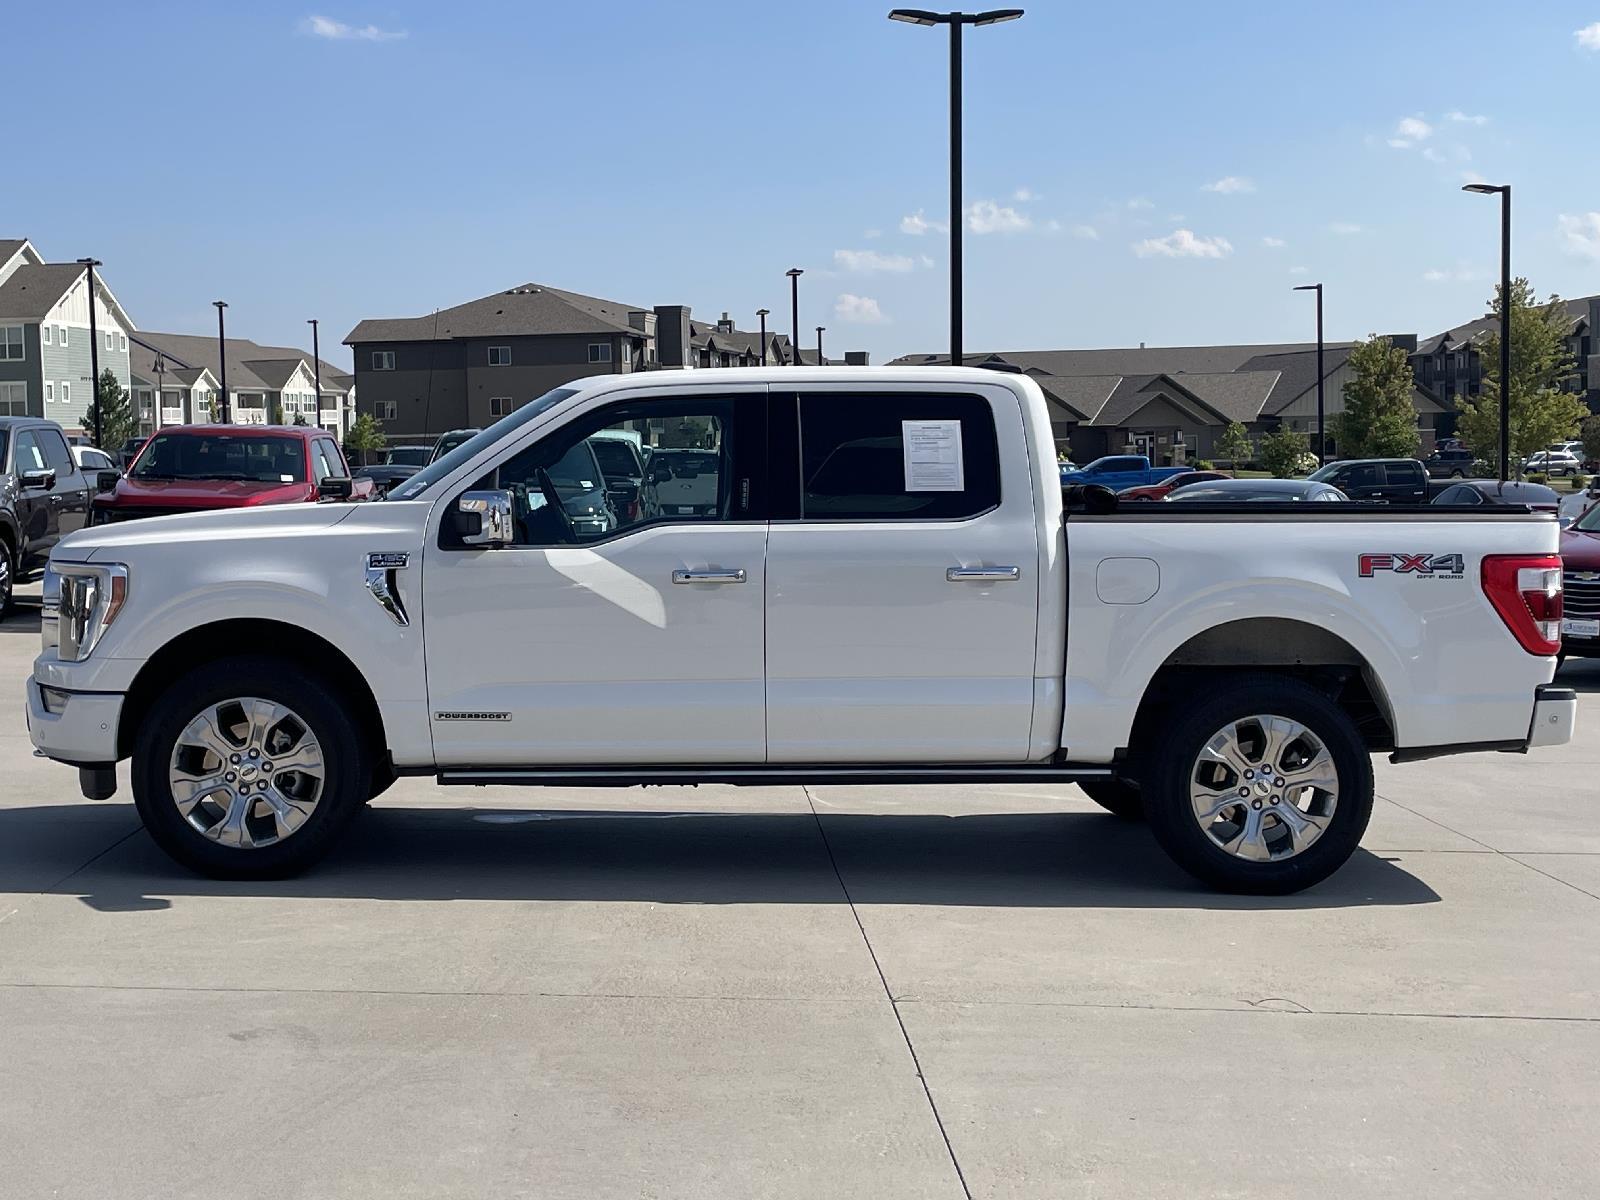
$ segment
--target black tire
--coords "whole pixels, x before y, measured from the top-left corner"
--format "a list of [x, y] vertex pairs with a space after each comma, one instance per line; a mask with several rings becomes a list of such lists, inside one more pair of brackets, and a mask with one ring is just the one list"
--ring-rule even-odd
[[13, 606], [15, 585], [18, 568], [13, 551], [7, 538], [0, 535], [0, 620], [4, 619], [10, 612]]
[[[1371, 817], [1374, 789], [1370, 755], [1352, 719], [1322, 692], [1296, 679], [1266, 675], [1239, 675], [1223, 682], [1166, 728], [1142, 791], [1147, 822], [1160, 844], [1181, 867], [1203, 882], [1224, 892], [1266, 895], [1292, 894], [1322, 881], [1344, 864], [1355, 851]], [[1223, 727], [1254, 715], [1282, 716], [1303, 724], [1326, 747], [1338, 776], [1338, 801], [1323, 833], [1309, 846], [1294, 856], [1259, 862], [1237, 857], [1217, 845], [1194, 817], [1190, 799], [1190, 780], [1202, 747]]]
[[[136, 734], [131, 772], [136, 809], [154, 841], [180, 864], [211, 878], [241, 880], [274, 879], [295, 875], [320, 859], [332, 846], [371, 794], [371, 755], [344, 702], [325, 679], [298, 666], [263, 657], [245, 656], [209, 662], [175, 681], [146, 714]], [[299, 829], [273, 844], [247, 849], [224, 845], [205, 836], [184, 819], [173, 797], [168, 771], [177, 739], [191, 720], [206, 708], [234, 697], [254, 696], [289, 706], [321, 743], [325, 776], [317, 805]]]
[[1144, 805], [1141, 791], [1136, 784], [1121, 779], [1080, 782], [1079, 787], [1094, 803], [1120, 818], [1131, 821], [1141, 821], [1144, 817]]

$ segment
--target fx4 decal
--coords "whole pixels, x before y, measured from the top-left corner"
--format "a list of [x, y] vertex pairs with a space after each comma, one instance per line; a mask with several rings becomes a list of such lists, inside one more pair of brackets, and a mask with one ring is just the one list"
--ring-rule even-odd
[[1420, 577], [1460, 579], [1464, 574], [1464, 560], [1461, 554], [1432, 555], [1427, 553], [1365, 553], [1358, 556], [1360, 578], [1372, 578], [1379, 572], [1416, 575]]

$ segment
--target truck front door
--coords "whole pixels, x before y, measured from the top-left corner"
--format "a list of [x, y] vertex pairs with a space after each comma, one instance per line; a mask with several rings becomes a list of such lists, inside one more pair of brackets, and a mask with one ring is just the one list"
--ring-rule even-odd
[[1039, 555], [1030, 463], [1019, 401], [1009, 389], [858, 389], [818, 386], [772, 396], [774, 518], [767, 559], [767, 733], [769, 762], [1005, 762], [1025, 760], [1033, 705]]
[[[766, 536], [765, 386], [649, 391], [647, 397], [614, 399], [506, 447], [505, 456], [486, 474], [440, 504], [422, 578], [429, 707], [436, 762], [449, 765], [760, 763], [764, 760], [763, 619]], [[694, 447], [707, 504], [612, 505], [587, 438], [601, 432], [655, 446]], [[461, 491], [507, 489], [515, 501], [515, 544], [491, 550], [464, 546], [451, 520]]]

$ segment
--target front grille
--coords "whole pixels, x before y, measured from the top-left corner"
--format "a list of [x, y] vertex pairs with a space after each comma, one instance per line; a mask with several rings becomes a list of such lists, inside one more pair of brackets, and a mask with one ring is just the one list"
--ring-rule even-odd
[[[1564, 594], [1564, 615], [1571, 618], [1590, 619], [1600, 618], [1600, 573], [1566, 571], [1563, 576]], [[1594, 576], [1584, 580], [1580, 575]]]
[[129, 506], [125, 507], [103, 507], [95, 509], [94, 524], [107, 524], [148, 517], [174, 515], [196, 511], [190, 508], [154, 506]]

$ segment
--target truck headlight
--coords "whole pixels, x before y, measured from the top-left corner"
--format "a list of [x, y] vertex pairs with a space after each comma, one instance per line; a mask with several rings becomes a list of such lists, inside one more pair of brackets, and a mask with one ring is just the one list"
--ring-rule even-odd
[[74, 662], [85, 660], [126, 603], [128, 591], [128, 568], [120, 563], [93, 564], [61, 563], [48, 566], [44, 576], [42, 592], [41, 641], [44, 649], [56, 649], [60, 660]]

